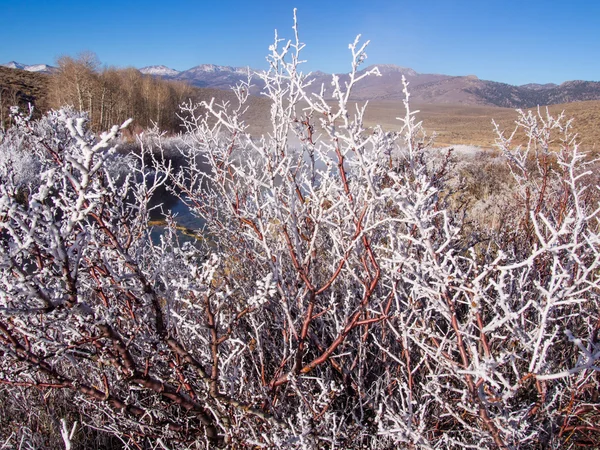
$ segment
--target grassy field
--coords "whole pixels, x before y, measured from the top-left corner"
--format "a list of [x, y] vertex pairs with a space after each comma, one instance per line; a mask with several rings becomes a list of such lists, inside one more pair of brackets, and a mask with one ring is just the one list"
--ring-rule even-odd
[[[416, 116], [418, 120], [423, 121], [424, 126], [429, 134], [436, 132], [437, 136], [436, 145], [443, 146], [460, 144], [475, 145], [485, 147], [493, 147], [495, 136], [492, 119], [496, 121], [503, 130], [512, 131], [517, 114], [514, 109], [506, 108], [465, 105], [411, 105], [412, 111], [419, 111]], [[600, 101], [586, 101], [549, 106], [550, 114], [557, 115], [564, 110], [566, 116], [574, 119], [573, 124], [574, 131], [579, 134], [579, 140], [584, 150], [597, 151], [600, 146]], [[366, 119], [367, 125], [372, 126], [378, 123], [388, 129], [400, 129], [399, 121], [394, 119], [403, 113], [403, 104], [399, 101], [380, 101], [370, 103], [367, 110]], [[541, 110], [545, 114], [545, 106]]]
[[[493, 148], [496, 137], [492, 119], [498, 123], [501, 129], [510, 134], [513, 130], [518, 115], [515, 109], [472, 105], [428, 104], [412, 104], [411, 109], [418, 112], [415, 117], [422, 122], [428, 134], [436, 133], [436, 146], [465, 145], [473, 145], [485, 148]], [[600, 101], [587, 101], [553, 105], [548, 108], [551, 114], [555, 116], [564, 111], [567, 118], [573, 118], [573, 129], [577, 134], [582, 149], [595, 152], [600, 151]], [[385, 130], [400, 130], [400, 122], [395, 118], [404, 114], [402, 101], [372, 101], [368, 104], [365, 120], [366, 126], [371, 127], [380, 124]], [[250, 126], [249, 131], [258, 135], [270, 132], [269, 113], [269, 103], [266, 98], [253, 97], [249, 98], [249, 108], [244, 118]], [[541, 113], [545, 114], [545, 107], [541, 107]]]

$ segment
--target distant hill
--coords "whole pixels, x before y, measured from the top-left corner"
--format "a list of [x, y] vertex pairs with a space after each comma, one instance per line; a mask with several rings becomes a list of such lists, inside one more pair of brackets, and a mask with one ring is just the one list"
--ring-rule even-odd
[[[368, 77], [356, 87], [353, 96], [354, 100], [393, 100], [402, 99], [401, 80], [403, 74], [408, 81], [411, 101], [421, 104], [454, 104], [492, 106], [512, 108], [528, 108], [545, 105], [594, 100], [600, 100], [600, 82], [586, 81], [568, 81], [560, 85], [550, 84], [532, 84], [517, 86], [492, 81], [482, 80], [473, 75], [465, 76], [453, 76], [434, 74], [421, 74], [409, 69], [392, 66], [378, 66], [382, 77]], [[372, 65], [362, 71], [370, 70]], [[343, 76], [342, 80], [346, 80], [348, 76]]]
[[[413, 93], [414, 99], [427, 104], [427, 97], [433, 93], [438, 94], [430, 97], [432, 103], [449, 103], [472, 104], [513, 108], [529, 108], [541, 105], [550, 105], [564, 103], [594, 100], [600, 100], [600, 82], [582, 81], [571, 81], [556, 85], [547, 85], [541, 89], [538, 84], [532, 87], [516, 86], [489, 81], [470, 79], [466, 77], [454, 77], [454, 78], [436, 83], [419, 86]], [[447, 95], [450, 101], [439, 101]]]
[[15, 106], [19, 106], [23, 111], [27, 111], [29, 105], [34, 106], [34, 117], [38, 117], [48, 109], [48, 97], [49, 75], [55, 72], [56, 68], [45, 64], [31, 65], [27, 65], [12, 61], [0, 66], [0, 126], [7, 126], [10, 122], [9, 115], [10, 107]]

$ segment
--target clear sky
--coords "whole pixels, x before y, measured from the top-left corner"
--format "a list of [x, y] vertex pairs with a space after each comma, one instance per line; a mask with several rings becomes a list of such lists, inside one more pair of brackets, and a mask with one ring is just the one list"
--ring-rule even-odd
[[306, 45], [304, 71], [346, 72], [349, 67], [348, 45], [358, 33], [370, 41], [367, 64], [394, 64], [412, 68], [420, 73], [439, 73], [453, 75], [476, 75], [480, 78], [514, 84], [560, 82], [576, 79], [600, 81], [600, 0], [574, 0], [568, 1], [542, 0], [409, 0], [329, 0], [275, 1], [222, 0], [202, 1], [157, 0], [133, 1], [0, 0], [0, 64], [14, 60], [26, 64], [54, 63], [59, 55], [76, 56], [79, 51], [94, 51], [104, 65], [143, 67], [162, 64], [178, 70], [184, 70], [203, 63], [262, 68], [276, 29], [282, 37], [292, 38], [292, 9], [297, 6], [301, 39]]

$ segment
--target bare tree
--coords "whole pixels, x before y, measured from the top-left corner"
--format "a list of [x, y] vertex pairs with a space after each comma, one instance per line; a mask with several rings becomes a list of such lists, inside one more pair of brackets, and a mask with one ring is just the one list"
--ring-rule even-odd
[[75, 105], [79, 111], [88, 111], [91, 115], [93, 107], [93, 93], [95, 81], [95, 75], [99, 65], [99, 62], [96, 55], [90, 52], [83, 52], [75, 59], [68, 56], [62, 56], [57, 60], [58, 68], [58, 72], [52, 79], [53, 83], [52, 92], [55, 97], [55, 102], [59, 105]]

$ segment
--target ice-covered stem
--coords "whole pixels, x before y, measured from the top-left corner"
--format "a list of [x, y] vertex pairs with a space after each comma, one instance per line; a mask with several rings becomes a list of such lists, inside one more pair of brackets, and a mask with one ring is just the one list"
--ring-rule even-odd
[[72, 442], [78, 423], [77, 421], [74, 422], [72, 427], [70, 431], [69, 431], [66, 419], [62, 417], [60, 421], [61, 425], [60, 433], [65, 446], [65, 450], [71, 450], [72, 446]]

